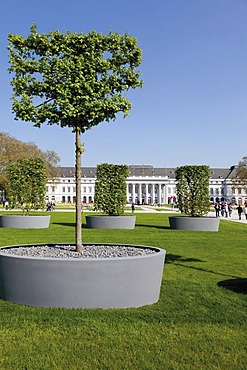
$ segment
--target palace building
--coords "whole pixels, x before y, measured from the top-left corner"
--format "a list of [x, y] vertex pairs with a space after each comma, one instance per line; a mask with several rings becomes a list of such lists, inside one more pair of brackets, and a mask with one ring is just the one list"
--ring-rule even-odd
[[[161, 204], [176, 203], [176, 193], [175, 168], [156, 168], [150, 165], [129, 165], [129, 175], [126, 186], [126, 198], [128, 203], [143, 204]], [[235, 203], [245, 203], [247, 199], [246, 189], [239, 187], [234, 187], [233, 180], [236, 176], [236, 171], [235, 166], [228, 168], [214, 168], [210, 169], [209, 189], [209, 195], [211, 203], [225, 201]], [[60, 177], [55, 179], [50, 179], [47, 184], [46, 201], [58, 203], [75, 203], [76, 197], [75, 170], [73, 167], [60, 167]], [[82, 170], [82, 184], [81, 188], [82, 198], [82, 202], [86, 204], [94, 202], [94, 191], [96, 176], [96, 167], [84, 167]]]

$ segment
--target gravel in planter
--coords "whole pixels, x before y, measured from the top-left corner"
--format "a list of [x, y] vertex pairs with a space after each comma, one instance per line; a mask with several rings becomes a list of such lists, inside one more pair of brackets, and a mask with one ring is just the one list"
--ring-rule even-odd
[[127, 246], [122, 245], [118, 246], [116, 245], [112, 246], [108, 245], [84, 245], [83, 250], [83, 254], [78, 253], [75, 249], [75, 245], [38, 245], [36, 246], [30, 246], [10, 247], [0, 248], [0, 252], [12, 255], [17, 255], [25, 257], [36, 257], [59, 258], [101, 258], [131, 257], [140, 256], [157, 253], [157, 251], [151, 248], [146, 248]]

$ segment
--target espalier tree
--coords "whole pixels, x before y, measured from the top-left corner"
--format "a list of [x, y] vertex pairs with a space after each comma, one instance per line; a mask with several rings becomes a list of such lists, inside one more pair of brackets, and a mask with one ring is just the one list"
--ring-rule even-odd
[[34, 23], [27, 38], [19, 35], [9, 34], [10, 67], [9, 71], [15, 75], [11, 82], [13, 89], [13, 111], [17, 119], [33, 122], [35, 127], [40, 127], [44, 122], [49, 125], [57, 124], [63, 127], [70, 127], [75, 134], [76, 170], [76, 250], [82, 253], [81, 218], [81, 156], [83, 149], [81, 142], [81, 134], [104, 121], [114, 120], [117, 114], [121, 112], [127, 117], [131, 108], [131, 104], [126, 97], [128, 89], [140, 87], [143, 83], [140, 79], [140, 73], [137, 69], [141, 62], [141, 50], [137, 45], [137, 40], [126, 33], [123, 37], [117, 33], [110, 32], [107, 36], [93, 31], [87, 34], [68, 32], [64, 34], [57, 31], [46, 34], [39, 34]]
[[97, 166], [95, 188], [95, 195], [94, 200], [96, 209], [101, 210], [105, 213], [110, 216], [118, 216], [124, 213], [124, 209], [126, 204], [126, 181], [129, 174], [129, 169], [127, 165], [117, 165], [104, 163]]
[[46, 164], [44, 160], [40, 158], [23, 158], [18, 160], [7, 168], [8, 188], [8, 198], [10, 203], [10, 207], [17, 208], [15, 207], [21, 208], [28, 213], [32, 210], [36, 210], [45, 207], [45, 198], [47, 178], [47, 173]]
[[178, 206], [180, 211], [193, 217], [199, 217], [203, 216], [208, 213], [210, 208], [209, 195], [209, 167], [204, 165], [199, 166], [195, 165], [185, 165], [187, 166], [176, 167], [176, 188], [178, 200]]

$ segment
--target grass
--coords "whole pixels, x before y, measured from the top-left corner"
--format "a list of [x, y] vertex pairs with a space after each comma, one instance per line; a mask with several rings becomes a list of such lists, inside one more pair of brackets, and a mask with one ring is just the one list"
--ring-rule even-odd
[[[35, 308], [11, 303], [0, 300], [0, 369], [37, 370], [74, 370], [78, 369], [137, 370], [240, 370], [246, 368], [246, 310], [246, 298], [244, 291], [246, 260], [246, 225], [221, 220], [219, 233], [179, 231], [168, 229], [168, 216], [163, 214], [141, 213], [136, 215], [136, 230], [100, 230], [83, 228], [83, 237], [85, 242], [102, 242], [138, 244], [155, 246], [166, 249], [167, 253], [159, 303], [141, 308], [101, 310], [59, 309]], [[0, 229], [0, 245], [39, 243], [74, 242], [74, 234], [75, 214], [68, 212], [53, 212], [50, 228], [46, 230]]]

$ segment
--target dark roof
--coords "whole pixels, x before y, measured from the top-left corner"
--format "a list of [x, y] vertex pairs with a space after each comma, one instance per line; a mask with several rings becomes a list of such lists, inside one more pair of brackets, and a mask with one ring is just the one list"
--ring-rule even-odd
[[[156, 168], [150, 165], [130, 165], [129, 167], [130, 173], [130, 177], [134, 176], [136, 177], [140, 176], [141, 177], [145, 176], [152, 177], [152, 176], [159, 177], [159, 176], [164, 177], [168, 176], [170, 178], [175, 178], [175, 172], [176, 168]], [[232, 178], [236, 177], [236, 170], [234, 166], [230, 168], [210, 168], [210, 177], [214, 179], [224, 179], [228, 178], [232, 179]], [[60, 177], [75, 177], [75, 167], [60, 167]], [[96, 167], [82, 167], [82, 177], [96, 177]]]

